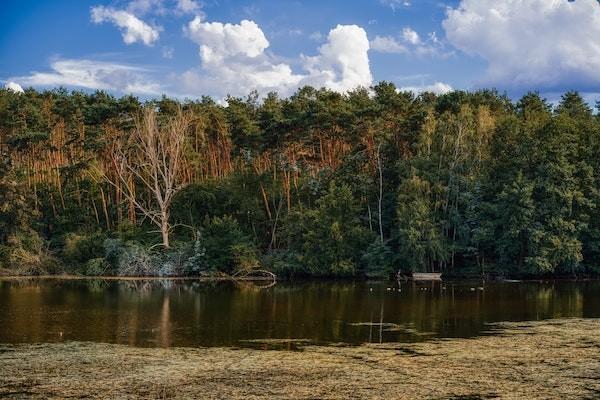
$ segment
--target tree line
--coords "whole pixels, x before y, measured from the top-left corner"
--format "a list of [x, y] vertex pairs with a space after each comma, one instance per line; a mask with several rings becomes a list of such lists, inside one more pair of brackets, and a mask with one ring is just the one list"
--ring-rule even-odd
[[103, 91], [89, 93], [60, 89], [19, 93], [0, 89], [0, 267], [9, 273], [69, 273], [137, 275], [196, 275], [238, 272], [261, 268], [286, 276], [352, 276], [385, 277], [397, 271], [440, 271], [450, 275], [503, 275], [592, 274], [600, 264], [600, 118], [576, 92], [566, 92], [556, 106], [532, 92], [515, 102], [493, 90], [442, 94], [401, 92], [392, 83], [382, 82], [369, 89], [360, 88], [345, 94], [305, 86], [287, 99], [270, 92], [263, 100], [254, 92], [244, 98], [230, 97], [222, 105], [209, 98], [182, 101], [166, 98], [143, 102], [132, 96], [117, 98]]

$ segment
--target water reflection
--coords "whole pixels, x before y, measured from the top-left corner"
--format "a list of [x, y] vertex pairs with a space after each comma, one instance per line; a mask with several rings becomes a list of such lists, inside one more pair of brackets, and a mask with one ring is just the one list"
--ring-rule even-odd
[[253, 284], [214, 283], [210, 284], [193, 281], [161, 280], [130, 281], [84, 280], [0, 280], [0, 342], [38, 342], [72, 340], [111, 342], [142, 346], [223, 346], [265, 342], [291, 343], [295, 341], [321, 343], [343, 342], [348, 343], [425, 340], [431, 337], [467, 337], [481, 333], [487, 322], [533, 320], [563, 317], [600, 317], [600, 282], [487, 283], [477, 282], [401, 282], [396, 285], [364, 282], [327, 283], [311, 282], [290, 284], [280, 283], [270, 288], [262, 289]]

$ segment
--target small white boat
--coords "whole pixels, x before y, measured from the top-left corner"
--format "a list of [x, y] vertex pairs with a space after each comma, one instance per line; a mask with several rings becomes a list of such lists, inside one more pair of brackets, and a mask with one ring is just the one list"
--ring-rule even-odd
[[413, 272], [412, 275], [412, 280], [426, 281], [437, 280], [441, 280], [441, 277], [442, 273], [421, 273]]

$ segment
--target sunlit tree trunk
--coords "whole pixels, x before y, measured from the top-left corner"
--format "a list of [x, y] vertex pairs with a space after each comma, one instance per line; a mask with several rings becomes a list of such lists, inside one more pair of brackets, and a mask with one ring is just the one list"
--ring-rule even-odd
[[380, 151], [381, 143], [379, 143], [377, 149], [377, 164], [379, 179], [378, 207], [379, 226], [379, 230], [381, 243], [384, 243], [383, 229], [382, 222], [382, 211], [383, 187], [383, 183], [382, 164]]

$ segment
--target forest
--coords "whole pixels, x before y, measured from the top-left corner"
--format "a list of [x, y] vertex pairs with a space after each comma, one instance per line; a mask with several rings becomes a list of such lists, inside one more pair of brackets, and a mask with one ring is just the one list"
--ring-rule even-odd
[[133, 96], [115, 97], [105, 92], [27, 89], [23, 94], [0, 89], [0, 271], [5, 274], [55, 274], [141, 276], [211, 276], [263, 269], [282, 277], [341, 277], [386, 278], [399, 271], [442, 272], [449, 276], [582, 276], [600, 273], [600, 102], [594, 111], [576, 92], [566, 92], [556, 105], [532, 92], [515, 101], [493, 90], [456, 91], [441, 95], [400, 91], [392, 83], [382, 82], [371, 88], [360, 88], [345, 94], [305, 86], [286, 99], [272, 92], [262, 99], [255, 92], [244, 98], [230, 97], [220, 103], [208, 97], [184, 101], [167, 98], [143, 101]]

